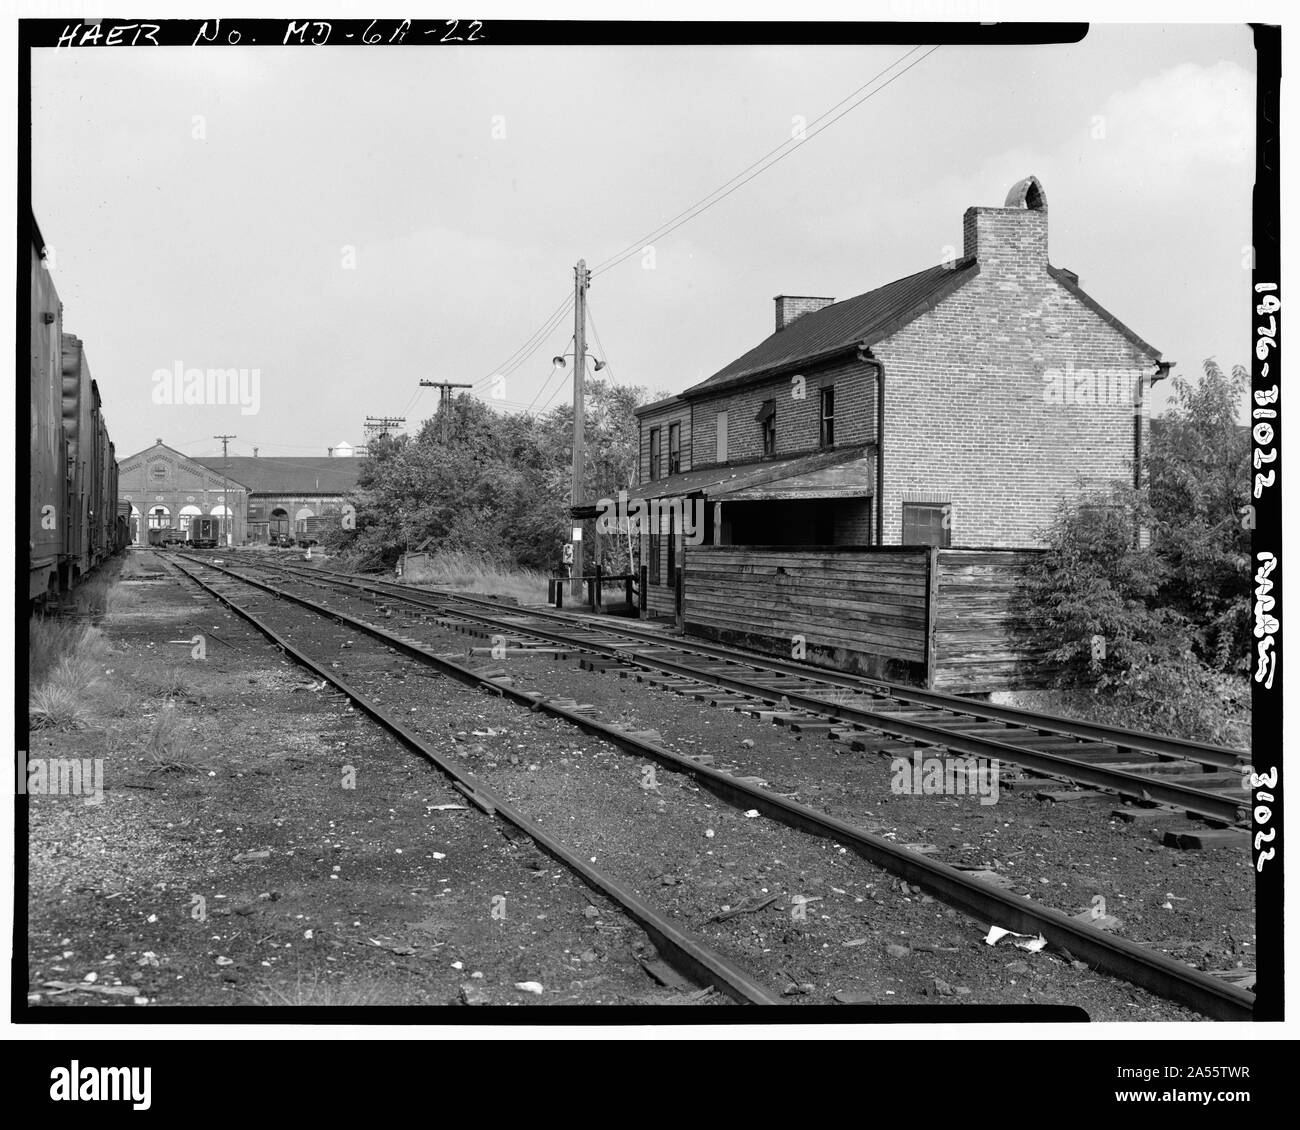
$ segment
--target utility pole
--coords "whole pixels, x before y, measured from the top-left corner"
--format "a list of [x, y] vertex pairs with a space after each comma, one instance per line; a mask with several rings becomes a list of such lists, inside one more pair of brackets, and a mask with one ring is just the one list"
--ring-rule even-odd
[[[226, 528], [226, 516], [234, 517], [231, 513], [230, 499], [228, 483], [228, 442], [238, 436], [232, 435], [218, 435], [213, 437], [222, 442], [223, 448], [223, 512], [221, 524], [223, 546], [228, 543]], [[231, 521], [231, 530], [233, 533], [233, 521]]]
[[[580, 259], [575, 268], [575, 326], [574, 337], [573, 424], [571, 505], [575, 508], [583, 504], [585, 499], [584, 469], [585, 457], [585, 402], [584, 404], [586, 293], [592, 273], [585, 267], [585, 259]], [[571, 593], [576, 600], [581, 600], [584, 570], [584, 543], [580, 539], [573, 542], [573, 567]]]
[[407, 419], [403, 416], [385, 416], [377, 417], [368, 415], [365, 419], [364, 430], [365, 440], [370, 441], [378, 437], [388, 435], [392, 429], [404, 427]]
[[440, 389], [440, 399], [439, 410], [442, 417], [442, 441], [444, 446], [449, 443], [450, 433], [451, 388], [473, 388], [472, 384], [445, 382], [436, 382], [422, 379], [418, 384], [422, 387], [436, 387]]

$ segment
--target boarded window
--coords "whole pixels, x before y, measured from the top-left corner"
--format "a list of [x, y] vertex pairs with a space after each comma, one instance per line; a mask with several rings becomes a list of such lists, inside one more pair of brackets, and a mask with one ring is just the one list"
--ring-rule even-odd
[[660, 477], [660, 446], [661, 428], [651, 428], [649, 434], [649, 478], [652, 482]]
[[776, 448], [776, 401], [774, 399], [764, 401], [755, 417], [762, 430], [762, 451], [765, 456], [775, 454]]
[[718, 411], [716, 421], [717, 450], [716, 457], [717, 462], [723, 462], [727, 461], [728, 439], [728, 413], [724, 411]]
[[835, 441], [834, 424], [834, 387], [820, 389], [820, 445], [824, 447], [833, 446]]
[[681, 458], [680, 423], [670, 423], [668, 431], [668, 475], [680, 473], [681, 468]]
[[948, 547], [951, 543], [951, 503], [903, 503], [903, 544], [908, 546], [917, 545]]

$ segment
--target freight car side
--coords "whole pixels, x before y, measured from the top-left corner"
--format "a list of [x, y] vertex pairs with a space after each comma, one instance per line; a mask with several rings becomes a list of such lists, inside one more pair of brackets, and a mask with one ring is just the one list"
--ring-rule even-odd
[[43, 257], [43, 246], [39, 232], [33, 222], [31, 247], [30, 296], [30, 393], [29, 600], [36, 601], [59, 592], [59, 564], [66, 518], [66, 447], [61, 417], [62, 305]]
[[67, 445], [67, 497], [65, 513], [61, 588], [67, 592], [93, 567], [90, 527], [90, 516], [96, 475], [94, 446], [95, 440], [91, 384], [82, 341], [74, 335], [66, 332], [62, 335], [62, 422]]

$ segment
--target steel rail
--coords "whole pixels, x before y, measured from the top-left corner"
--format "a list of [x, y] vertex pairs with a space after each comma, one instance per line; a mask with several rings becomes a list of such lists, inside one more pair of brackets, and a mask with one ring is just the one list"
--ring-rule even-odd
[[[977, 702], [938, 690], [926, 690], [891, 681], [803, 664], [693, 639], [688, 642], [675, 638], [668, 646], [732, 661], [851, 689], [875, 690], [897, 700], [996, 722], [1091, 740], [1165, 757], [1178, 757], [1223, 769], [1236, 769], [1251, 762], [1249, 754], [1237, 749], [1145, 731], [1070, 718], [986, 702]], [[601, 624], [598, 630], [648, 641], [661, 640], [656, 634], [623, 624], [608, 628]], [[505, 606], [486, 598], [429, 590], [431, 594], [500, 610]], [[411, 592], [408, 586], [375, 579], [357, 573], [329, 572], [330, 575]], [[525, 614], [569, 624], [575, 622], [574, 617], [540, 609], [528, 609]], [[289, 572], [309, 572], [277, 565]]]
[[[739, 1003], [774, 1005], [785, 1003], [744, 971], [636, 896], [631, 890], [590, 866], [543, 829], [439, 755], [420, 736], [389, 715], [386, 710], [332, 670], [317, 663], [252, 613], [182, 566], [172, 563], [173, 567], [259, 631], [286, 655], [343, 693], [374, 721], [453, 780], [478, 807], [501, 817], [531, 838], [542, 850], [577, 875], [594, 890], [611, 899], [642, 927], [668, 962], [698, 984], [712, 985]], [[205, 567], [228, 573], [220, 567], [203, 563]], [[317, 608], [322, 613], [339, 618], [327, 609]], [[232, 573], [240, 582], [257, 584]]]
[[[1176, 757], [1219, 768], [1237, 769], [1250, 763], [1250, 754], [1230, 748], [1152, 733], [987, 703], [980, 703], [957, 696], [804, 664], [691, 638], [689, 642], [676, 638], [664, 646], [749, 664], [765, 669], [851, 689], [873, 690], [902, 702], [935, 708], [1064, 736], [1077, 737], [1167, 757]], [[325, 571], [324, 575], [373, 586], [386, 586], [378, 592], [409, 593], [413, 591], [501, 610], [509, 607], [490, 599], [436, 590], [412, 590], [409, 586], [343, 571]], [[627, 626], [607, 627], [602, 624], [596, 629], [652, 642], [663, 639], [655, 633]], [[584, 623], [569, 615], [531, 608], [519, 613], [566, 623]], [[322, 570], [302, 570], [275, 562], [274, 568], [303, 575], [321, 574]]]
[[[791, 706], [825, 717], [863, 725], [900, 738], [930, 746], [943, 747], [972, 757], [1002, 760], [1044, 774], [1104, 789], [1133, 799], [1164, 804], [1229, 824], [1242, 822], [1249, 808], [1244, 801], [1121, 769], [1078, 761], [1066, 755], [1001, 742], [992, 737], [966, 734], [937, 725], [853, 706], [783, 688], [778, 690], [712, 671], [705, 671], [656, 655], [629, 655], [618, 648], [591, 640], [575, 640], [570, 636], [469, 611], [468, 616], [506, 631], [521, 633], [733, 690], [771, 703], [783, 700]], [[414, 606], [446, 610], [443, 604], [423, 601], [408, 593], [396, 594], [361, 584], [352, 587], [367, 588], [381, 595], [399, 596]], [[289, 570], [290, 574], [310, 581], [315, 574]], [[676, 643], [660, 643], [667, 649], [676, 649]]]
[[977, 918], [1023, 934], [1041, 934], [1047, 942], [1098, 969], [1186, 1005], [1215, 1019], [1243, 1021], [1253, 1018], [1254, 995], [1125, 938], [1116, 937], [1072, 917], [970, 877], [958, 869], [867, 832], [857, 826], [704, 765], [656, 743], [538, 696], [520, 691], [428, 650], [422, 645], [343, 612], [225, 568], [205, 563], [206, 567], [348, 625], [461, 680], [529, 708], [544, 711], [632, 753], [689, 775], [737, 807], [753, 808], [792, 827], [851, 846], [856, 853]]

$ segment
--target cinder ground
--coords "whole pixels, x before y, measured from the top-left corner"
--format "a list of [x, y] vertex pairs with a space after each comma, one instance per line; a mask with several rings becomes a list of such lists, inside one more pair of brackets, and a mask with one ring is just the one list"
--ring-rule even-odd
[[[67, 797], [30, 797], [30, 1001], [43, 1007], [113, 1002], [129, 1008], [192, 1004], [714, 1003], [687, 987], [661, 988], [637, 960], [656, 956], [641, 931], [547, 858], [471, 807], [432, 769], [284, 660], [259, 634], [140, 552], [101, 624], [109, 648], [80, 729], [36, 732], [30, 756], [104, 758], [106, 793], [98, 806]], [[425, 674], [325, 623], [311, 629], [312, 646], [335, 656], [372, 696], [402, 707], [425, 738], [605, 869], [794, 1002], [1078, 1004], [1097, 1020], [1198, 1019], [1186, 1010], [1056, 955], [983, 944], [986, 928], [839, 848], [727, 807], [680, 775], [645, 767], [558, 722]], [[1052, 807], [1021, 793], [982, 807], [975, 798], [899, 797], [890, 792], [888, 763], [612, 675], [599, 677], [570, 662], [511, 660], [517, 685], [582, 699], [606, 717], [658, 727], [666, 742], [898, 840], [933, 847], [945, 860], [987, 864], [1036, 898], [1072, 913], [1103, 893], [1123, 932], [1207, 968], [1253, 963], [1249, 892], [1230, 856], [1157, 850], [1145, 831], [1110, 820], [1108, 808]], [[426, 633], [463, 652], [465, 637]], [[207, 658], [192, 659], [193, 637], [202, 634]]]

